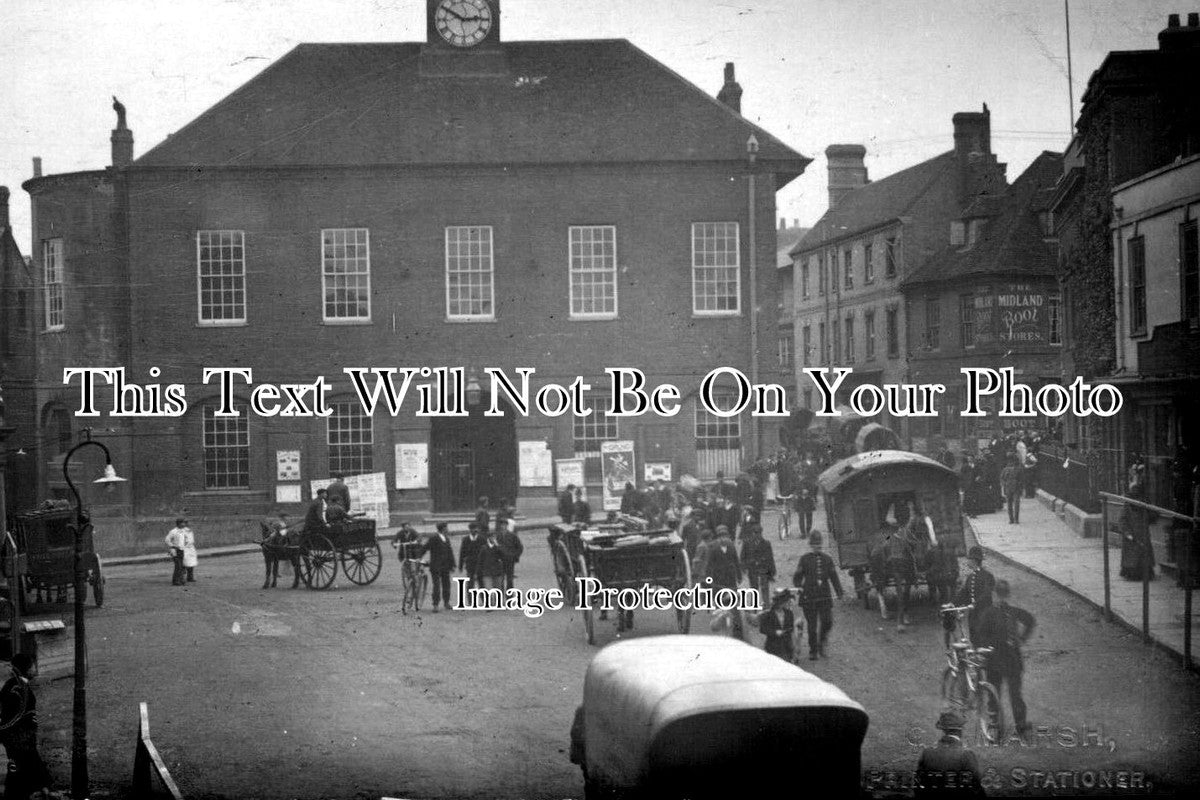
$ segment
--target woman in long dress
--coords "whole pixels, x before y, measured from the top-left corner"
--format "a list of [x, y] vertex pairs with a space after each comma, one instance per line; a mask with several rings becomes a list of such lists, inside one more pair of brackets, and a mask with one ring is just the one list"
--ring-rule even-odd
[[[1149, 579], [1155, 579], [1153, 545], [1150, 537], [1148, 513], [1146, 509], [1127, 503], [1122, 512], [1119, 527], [1122, 537], [1120, 572], [1121, 577], [1130, 580], [1142, 580], [1144, 575], [1148, 575]], [[1146, 496], [1145, 483], [1145, 465], [1138, 463], [1130, 467], [1130, 479], [1126, 496], [1133, 500], [1144, 501]]]

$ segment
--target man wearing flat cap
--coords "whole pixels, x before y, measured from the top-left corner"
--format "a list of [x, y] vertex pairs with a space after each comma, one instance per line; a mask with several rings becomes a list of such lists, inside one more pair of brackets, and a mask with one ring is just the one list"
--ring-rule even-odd
[[774, 590], [770, 608], [759, 616], [759, 630], [765, 637], [764, 650], [791, 663], [795, 661], [793, 634], [797, 627], [792, 607], [793, 592], [785, 587]]
[[996, 579], [989, 571], [983, 568], [983, 549], [977, 545], [969, 549], [967, 557], [968, 575], [955, 600], [955, 604], [960, 606], [972, 605], [973, 609], [968, 613], [968, 623], [969, 635], [972, 643], [976, 643], [978, 622], [984, 610], [992, 605]]
[[943, 733], [936, 746], [924, 749], [917, 764], [915, 798], [982, 797], [981, 775], [976, 754], [964, 747], [962, 735], [965, 724], [964, 718], [958, 710], [950, 709], [941, 713], [936, 725]]

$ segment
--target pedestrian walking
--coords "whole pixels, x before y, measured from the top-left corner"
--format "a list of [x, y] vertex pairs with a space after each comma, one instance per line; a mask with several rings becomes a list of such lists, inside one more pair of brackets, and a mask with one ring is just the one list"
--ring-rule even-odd
[[0, 690], [0, 741], [4, 746], [9, 764], [5, 783], [4, 798], [24, 800], [33, 794], [51, 788], [51, 777], [39, 752], [37, 741], [38, 721], [36, 713], [36, 696], [30, 683], [37, 670], [33, 657], [27, 653], [17, 653], [11, 659], [11, 676]]
[[[165, 538], [165, 542], [173, 561], [172, 585], [180, 586], [185, 584], [185, 542], [189, 540], [191, 534], [187, 518], [181, 517], [176, 519], [174, 528], [169, 531]], [[191, 538], [193, 553], [194, 559], [194, 538]]]
[[795, 501], [795, 505], [799, 520], [800, 531], [805, 538], [812, 532], [813, 516], [816, 504], [816, 485], [805, 479], [800, 485]]
[[1022, 490], [1021, 479], [1022, 474], [1017, 455], [1012, 453], [1008, 458], [1008, 463], [1002, 471], [1000, 477], [1001, 489], [1004, 496], [1008, 512], [1009, 524], [1019, 524], [1019, 519]]
[[778, 588], [771, 597], [771, 607], [760, 615], [758, 620], [759, 630], [765, 636], [764, 648], [766, 652], [773, 654], [789, 662], [795, 662], [794, 632], [803, 625], [796, 625], [792, 604], [793, 592], [786, 588]]
[[[722, 524], [716, 531], [716, 536], [709, 545], [706, 556], [705, 577], [711, 579], [711, 589], [715, 592], [723, 588], [736, 592], [742, 577], [742, 566], [728, 527]], [[733, 635], [740, 639], [745, 640], [745, 631], [741, 612], [737, 608], [730, 612]]]
[[776, 576], [776, 564], [771, 543], [763, 537], [761, 526], [755, 521], [748, 521], [745, 525], [741, 557], [741, 562], [745, 570], [749, 586], [759, 592], [760, 602], [765, 604], [771, 596], [770, 587]]
[[511, 518], [506, 518], [503, 523], [498, 522], [499, 531], [497, 538], [503, 552], [505, 564], [505, 589], [513, 588], [515, 584], [515, 567], [523, 553], [523, 545], [517, 533], [515, 521]]
[[458, 565], [459, 572], [464, 573], [468, 580], [467, 585], [467, 590], [475, 588], [476, 584], [475, 580], [480, 549], [485, 543], [481, 528], [478, 522], [472, 521], [469, 525], [468, 534], [463, 540], [460, 546]]
[[559, 494], [557, 507], [561, 520], [564, 525], [569, 524], [573, 521], [574, 511], [574, 492], [575, 488], [574, 484], [568, 484], [563, 491]]
[[438, 613], [439, 602], [443, 604], [446, 609], [450, 611], [450, 578], [455, 566], [455, 559], [452, 545], [449, 538], [447, 522], [437, 522], [435, 534], [427, 540], [423, 548], [423, 554], [429, 554], [428, 563], [432, 581], [432, 613]]
[[1034, 616], [1026, 610], [1009, 604], [1010, 587], [1007, 581], [997, 580], [994, 587], [996, 602], [984, 611], [979, 620], [979, 642], [977, 646], [992, 647], [994, 651], [989, 655], [986, 669], [989, 680], [1000, 693], [1006, 685], [1010, 701], [1014, 724], [1019, 735], [1025, 735], [1030, 728], [1027, 718], [1027, 707], [1022, 694], [1023, 658], [1021, 647], [1031, 636], [1036, 624]]
[[944, 733], [935, 747], [925, 748], [919, 758], [916, 771], [914, 797], [919, 798], [982, 797], [981, 774], [976, 754], [964, 746], [963, 735], [965, 720], [959, 711], [951, 709], [941, 713], [935, 726]]
[[967, 556], [968, 575], [955, 600], [955, 604], [959, 606], [971, 605], [972, 609], [968, 614], [968, 630], [971, 641], [977, 645], [977, 623], [983, 611], [992, 605], [993, 593], [996, 581], [993, 575], [983, 567], [983, 549], [977, 545], [971, 547]]
[[834, 594], [841, 600], [843, 592], [837, 570], [831, 557], [823, 551], [823, 537], [820, 531], [814, 530], [809, 537], [810, 552], [802, 556], [793, 577], [793, 585], [798, 589], [801, 605], [808, 629], [809, 657], [813, 661], [826, 656], [827, 639], [832, 626], [832, 598]]

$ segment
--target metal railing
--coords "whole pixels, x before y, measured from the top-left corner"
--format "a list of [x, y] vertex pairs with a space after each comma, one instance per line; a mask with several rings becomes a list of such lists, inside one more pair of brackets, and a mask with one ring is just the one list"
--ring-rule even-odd
[[[1104, 613], [1106, 621], [1112, 621], [1111, 598], [1111, 571], [1108, 541], [1110, 516], [1109, 509], [1110, 505], [1136, 508], [1178, 522], [1186, 523], [1188, 530], [1183, 550], [1183, 557], [1177, 562], [1180, 569], [1185, 594], [1184, 598], [1183, 661], [1185, 668], [1192, 668], [1191, 648], [1192, 600], [1193, 583], [1197, 572], [1194, 560], [1197, 530], [1200, 519], [1187, 516], [1155, 505], [1112, 493], [1102, 491], [1097, 493], [1101, 501], [1104, 593]], [[1151, 642], [1149, 617], [1150, 601], [1150, 582], [1154, 565], [1150, 563], [1142, 563], [1142, 633], [1144, 642]], [[1149, 520], [1145, 520], [1145, 535], [1148, 544], [1149, 538]], [[1123, 538], [1126, 531], [1120, 531]]]

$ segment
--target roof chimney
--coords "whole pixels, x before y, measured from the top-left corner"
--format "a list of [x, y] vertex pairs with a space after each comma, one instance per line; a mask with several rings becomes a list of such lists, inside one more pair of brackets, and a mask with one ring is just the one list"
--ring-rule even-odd
[[32, 161], [33, 163], [33, 177], [37, 178], [42, 176], [42, 157], [33, 157]]
[[718, 101], [732, 108], [737, 113], [741, 114], [741, 100], [743, 92], [742, 88], [735, 80], [734, 62], [727, 62], [724, 71], [724, 84], [717, 96]]
[[1200, 13], [1188, 13], [1186, 26], [1181, 26], [1179, 14], [1170, 14], [1168, 18], [1167, 27], [1158, 33], [1159, 50], [1175, 50], [1192, 49], [1200, 47]]
[[133, 159], [133, 134], [126, 126], [126, 110], [123, 104], [114, 96], [112, 106], [117, 115], [117, 127], [113, 130], [110, 138], [112, 167], [119, 168], [129, 166]]
[[864, 161], [866, 147], [860, 144], [835, 144], [827, 147], [825, 153], [827, 158], [828, 178], [829, 208], [834, 208], [842, 198], [854, 190], [865, 185], [869, 182]]
[[9, 228], [9, 198], [10, 194], [9, 189], [5, 186], [0, 186], [0, 231]]
[[965, 206], [972, 198], [993, 188], [999, 174], [995, 156], [991, 153], [990, 140], [990, 111], [985, 102], [981, 112], [961, 112], [953, 115], [952, 120], [954, 135], [954, 154], [958, 169], [960, 202]]

